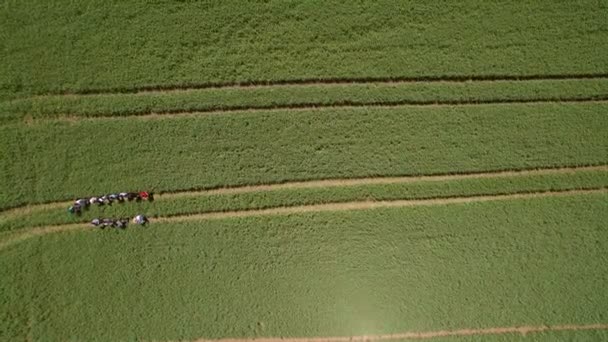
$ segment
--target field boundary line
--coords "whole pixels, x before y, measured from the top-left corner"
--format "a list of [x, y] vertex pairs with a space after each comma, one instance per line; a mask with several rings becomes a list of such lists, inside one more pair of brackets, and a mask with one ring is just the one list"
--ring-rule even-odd
[[1, 236], [0, 245], [0, 251], [11, 245], [19, 243], [33, 237], [46, 235], [54, 233], [84, 229], [90, 225], [83, 223], [76, 223], [74, 224], [54, 225], [25, 230], [26, 229], [21, 229], [14, 233], [8, 233]]
[[522, 192], [507, 194], [440, 197], [425, 199], [382, 200], [376, 201], [372, 200], [362, 201], [338, 202], [317, 204], [267, 208], [263, 209], [251, 209], [228, 211], [209, 212], [196, 214], [177, 215], [153, 218], [153, 222], [179, 222], [197, 220], [217, 219], [261, 216], [298, 214], [314, 212], [331, 212], [388, 208], [406, 207], [429, 206], [470, 203], [545, 197], [557, 197], [608, 192], [608, 188], [593, 188], [591, 189], [563, 190], [551, 191], [529, 192]]
[[164, 198], [185, 197], [203, 195], [230, 194], [280, 190], [289, 189], [301, 189], [331, 187], [352, 186], [394, 184], [410, 183], [417, 182], [433, 182], [472, 179], [501, 178], [510, 177], [518, 177], [536, 175], [569, 174], [579, 171], [608, 171], [608, 165], [594, 165], [592, 166], [568, 167], [510, 170], [487, 172], [462, 173], [430, 175], [408, 176], [382, 177], [372, 177], [316, 180], [304, 181], [295, 181], [282, 183], [240, 186], [241, 187], [229, 187], [213, 189], [178, 192], [167, 192], [158, 194]]
[[244, 338], [200, 339], [193, 340], [192, 342], [362, 342], [377, 341], [430, 339], [444, 337], [455, 337], [472, 336], [489, 335], [520, 334], [524, 336], [528, 334], [555, 331], [574, 331], [597, 330], [608, 330], [608, 324], [604, 323], [596, 323], [598, 324], [577, 325], [573, 324], [559, 325], [523, 326], [503, 327], [481, 328], [472, 328], [453, 330], [446, 330], [415, 332], [408, 332], [392, 334], [331, 337], [302, 337], [298, 338], [282, 337], [266, 337]]
[[368, 84], [429, 83], [458, 83], [488, 81], [535, 81], [568, 80], [603, 79], [608, 77], [608, 73], [581, 73], [577, 74], [539, 74], [517, 75], [502, 74], [490, 75], [460, 75], [393, 77], [344, 77], [310, 78], [275, 80], [264, 80], [221, 82], [195, 82], [179, 84], [166, 84], [148, 85], [136, 87], [96, 88], [67, 91], [51, 91], [24, 98], [58, 96], [70, 96], [149, 93], [160, 92], [171, 92], [206, 89], [237, 88], [271, 87], [284, 86], [311, 86], [334, 85]]
[[[608, 171], [608, 164], [594, 165], [538, 168], [528, 169], [512, 169], [478, 172], [451, 173], [418, 175], [361, 177], [353, 178], [334, 178], [298, 181], [288, 181], [280, 183], [259, 184], [201, 189], [189, 189], [174, 191], [162, 191], [155, 195], [158, 199], [165, 198], [173, 198], [208, 195], [234, 194], [261, 191], [269, 191], [289, 189], [301, 189], [325, 187], [353, 186], [410, 183], [414, 182], [443, 181], [503, 177], [517, 177], [535, 175], [568, 174], [580, 171]], [[13, 216], [27, 214], [33, 211], [41, 210], [56, 209], [69, 206], [74, 201], [66, 200], [25, 205], [0, 210], [0, 220]]]
[[[376, 201], [355, 201], [281, 207], [277, 207], [262, 209], [251, 209], [228, 211], [222, 211], [154, 217], [150, 218], [151, 223], [199, 221], [204, 220], [283, 215], [301, 214], [315, 212], [333, 212], [405, 207], [430, 206], [509, 200], [551, 197], [560, 197], [591, 194], [608, 193], [608, 187], [584, 189], [510, 193], [512, 194], [480, 195], [423, 199], [388, 200]], [[29, 229], [22, 229], [4, 239], [0, 240], [0, 251], [11, 245], [25, 240], [31, 237], [40, 236], [55, 233], [82, 229], [86, 229], [89, 225], [85, 223], [54, 225]]]
[[55, 114], [44, 117], [38, 117], [31, 115], [25, 115], [22, 120], [28, 122], [64, 121], [71, 122], [89, 120], [118, 120], [136, 118], [148, 119], [161, 118], [167, 118], [172, 116], [187, 117], [192, 117], [208, 115], [224, 115], [240, 113], [250, 113], [284, 111], [303, 111], [337, 109], [348, 109], [369, 108], [388, 109], [414, 107], [441, 107], [497, 105], [531, 104], [545, 104], [608, 103], [608, 94], [600, 96], [564, 98], [553, 98], [507, 99], [465, 100], [439, 100], [417, 101], [413, 100], [377, 102], [340, 101], [332, 103], [308, 103], [277, 105], [249, 106], [232, 106], [195, 109], [176, 110], [131, 112], [120, 114], [107, 113], [91, 115], [65, 114]]

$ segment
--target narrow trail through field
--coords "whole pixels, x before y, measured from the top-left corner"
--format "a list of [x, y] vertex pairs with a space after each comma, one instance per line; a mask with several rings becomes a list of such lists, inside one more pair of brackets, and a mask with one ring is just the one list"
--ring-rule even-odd
[[[255, 209], [232, 211], [212, 212], [151, 218], [151, 224], [160, 223], [196, 221], [203, 220], [276, 215], [285, 215], [318, 212], [329, 212], [386, 208], [444, 205], [509, 200], [567, 196], [604, 193], [608, 193], [608, 188], [596, 188], [592, 189], [533, 192], [526, 192], [509, 194], [438, 198], [428, 199], [395, 200], [385, 201], [361, 201], [280, 207], [264, 209]], [[0, 242], [0, 251], [7, 247], [32, 237], [61, 232], [84, 229], [91, 226], [87, 224], [67, 224], [20, 230], [13, 234], [7, 235]]]
[[345, 101], [330, 103], [309, 103], [261, 106], [232, 106], [193, 110], [169, 110], [157, 112], [138, 112], [118, 114], [106, 113], [91, 115], [57, 114], [47, 117], [39, 117], [27, 116], [22, 119], [25, 123], [53, 121], [66, 122], [75, 122], [83, 120], [120, 120], [137, 118], [144, 119], [153, 119], [174, 117], [194, 117], [210, 115], [223, 115], [245, 113], [272, 112], [281, 111], [303, 111], [337, 109], [346, 109], [369, 108], [388, 109], [414, 107], [474, 106], [490, 105], [535, 104], [545, 104], [549, 103], [560, 104], [585, 103], [608, 103], [608, 94], [603, 96], [563, 98], [541, 98], [519, 99], [447, 100], [439, 100], [417, 101], [413, 100], [368, 102]]
[[[368, 185], [393, 184], [434, 181], [445, 181], [471, 179], [517, 177], [539, 175], [570, 174], [580, 171], [608, 171], [608, 165], [593, 165], [589, 166], [560, 167], [514, 170], [507, 170], [430, 175], [386, 177], [375, 177], [327, 179], [304, 181], [292, 181], [281, 183], [237, 186], [212, 189], [190, 190], [159, 193], [154, 195], [157, 200], [185, 197], [193, 197], [211, 195], [233, 194], [290, 189], [298, 189]], [[26, 215], [38, 211], [66, 208], [73, 202], [64, 200], [55, 202], [22, 206], [0, 211], [0, 220], [20, 215]]]
[[392, 84], [415, 83], [458, 83], [486, 81], [535, 81], [568, 80], [603, 79], [608, 77], [608, 73], [588, 73], [586, 74], [505, 75], [457, 75], [405, 77], [371, 77], [349, 78], [313, 78], [267, 81], [263, 80], [234, 82], [208, 82], [162, 85], [163, 84], [134, 87], [127, 87], [88, 89], [74, 91], [52, 92], [31, 96], [34, 97], [65, 96], [77, 96], [90, 95], [159, 93], [185, 91], [205, 89], [232, 88], [246, 88], [292, 86], [312, 86], [335, 85], [364, 84]]
[[379, 201], [360, 201], [331, 203], [260, 209], [216, 212], [210, 212], [198, 214], [180, 215], [156, 218], [153, 222], [178, 222], [193, 221], [211, 219], [222, 219], [226, 218], [297, 214], [313, 212], [327, 212], [401, 207], [430, 206], [494, 201], [546, 197], [567, 196], [580, 194], [603, 193], [608, 192], [608, 188], [601, 188], [597, 189], [572, 190], [537, 192], [528, 192], [508, 194], [492, 195], [486, 195], [424, 199], [391, 200]]
[[314, 337], [292, 338], [273, 337], [245, 338], [205, 339], [199, 339], [191, 341], [193, 342], [359, 342], [372, 341], [429, 339], [447, 337], [481, 336], [486, 335], [520, 334], [524, 336], [528, 334], [556, 331], [608, 330], [608, 324], [598, 323], [599, 324], [575, 325], [531, 326], [501, 327], [474, 329], [444, 330], [420, 332], [409, 332], [393, 334], [333, 337]]

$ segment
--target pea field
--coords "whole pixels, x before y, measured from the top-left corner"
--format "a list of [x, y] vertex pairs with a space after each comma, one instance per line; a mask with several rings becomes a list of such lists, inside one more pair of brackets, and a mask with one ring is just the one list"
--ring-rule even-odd
[[[191, 1], [8, 0], [0, 3], [0, 341], [352, 342], [425, 340], [440, 341], [608, 341], [608, 5], [605, 1], [353, 1], [321, 0]], [[121, 192], [150, 191], [155, 199], [87, 206], [80, 214], [67, 212], [76, 199]], [[89, 223], [96, 218], [130, 218], [142, 214], [150, 220], [144, 227], [130, 222], [126, 229], [100, 229]]]

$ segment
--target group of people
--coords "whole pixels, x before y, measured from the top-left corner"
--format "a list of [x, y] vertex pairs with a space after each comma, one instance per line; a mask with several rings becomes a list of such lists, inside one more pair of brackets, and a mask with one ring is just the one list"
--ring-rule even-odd
[[[121, 219], [104, 218], [102, 219], [96, 218], [91, 221], [92, 226], [98, 227], [102, 229], [109, 227], [120, 229], [125, 229], [128, 223], [128, 219], [121, 218]], [[139, 225], [144, 226], [148, 221], [147, 217], [141, 214], [133, 217], [133, 223]]]
[[[112, 193], [107, 195], [103, 195], [98, 197], [82, 198], [77, 199], [68, 209], [68, 213], [80, 215], [84, 209], [88, 209], [92, 205], [102, 206], [105, 205], [112, 205], [113, 202], [138, 201], [144, 200], [151, 201], [153, 200], [153, 194], [145, 191], [140, 192], [130, 192]], [[125, 229], [130, 221], [125, 218], [95, 218], [90, 223], [94, 226], [102, 229], [109, 227], [120, 229]], [[132, 223], [142, 226], [147, 225], [148, 221], [146, 216], [139, 214], [133, 218]]]
[[83, 198], [78, 199], [68, 208], [68, 212], [75, 214], [81, 214], [82, 210], [87, 208], [92, 205], [96, 205], [100, 206], [105, 205], [112, 205], [113, 202], [116, 201], [120, 202], [129, 201], [153, 200], [153, 194], [142, 190], [142, 192], [128, 192], [114, 193], [97, 197]]

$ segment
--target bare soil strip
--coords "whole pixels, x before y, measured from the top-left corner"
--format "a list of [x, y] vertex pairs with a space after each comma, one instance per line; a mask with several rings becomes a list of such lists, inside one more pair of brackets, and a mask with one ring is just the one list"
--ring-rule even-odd
[[437, 83], [442, 82], [459, 83], [481, 81], [538, 81], [599, 79], [608, 78], [608, 73], [589, 73], [587, 74], [518, 75], [457, 75], [406, 77], [378, 77], [344, 78], [299, 79], [270, 81], [266, 80], [231, 82], [209, 82], [161, 85], [151, 85], [136, 87], [129, 87], [86, 89], [72, 91], [54, 92], [36, 95], [37, 97], [56, 96], [75, 96], [90, 95], [142, 93], [183, 91], [216, 88], [243, 88], [289, 86], [311, 86], [334, 85], [367, 84], [419, 83]]
[[0, 212], [0, 220], [17, 216], [21, 215], [25, 215], [39, 211], [64, 208], [64, 209], [68, 209], [66, 208], [74, 202], [72, 201], [59, 201], [57, 202], [43, 203], [37, 204], [33, 204], [22, 206], [13, 207]]
[[528, 335], [526, 334], [554, 331], [574, 331], [597, 330], [608, 330], [608, 324], [597, 323], [599, 324], [579, 325], [529, 326], [509, 327], [502, 327], [475, 329], [443, 330], [438, 331], [416, 332], [409, 332], [394, 334], [333, 337], [313, 337], [293, 338], [271, 337], [267, 338], [263, 337], [259, 338], [231, 338], [211, 340], [212, 339], [198, 339], [191, 342], [365, 342], [370, 341], [430, 339], [444, 337], [457, 337], [472, 336], [491, 335], [514, 334]]
[[[328, 212], [403, 207], [428, 206], [509, 200], [539, 198], [604, 193], [608, 193], [608, 188], [597, 189], [554, 191], [475, 196], [409, 200], [375, 201], [363, 201], [307, 205], [261, 209], [242, 210], [238, 211], [212, 212], [152, 218], [150, 223], [198, 221], [202, 220], [279, 215], [286, 215], [316, 212]], [[68, 225], [58, 225], [21, 230], [0, 241], [0, 251], [9, 246], [32, 237], [61, 232], [83, 229], [90, 227], [86, 224], [70, 224]]]
[[230, 114], [284, 111], [303, 111], [337, 109], [375, 108], [386, 109], [406, 107], [428, 107], [496, 105], [522, 104], [571, 103], [608, 103], [608, 95], [604, 96], [565, 98], [547, 98], [513, 99], [459, 100], [400, 101], [388, 102], [366, 102], [344, 101], [332, 103], [309, 103], [262, 106], [232, 106], [195, 110], [173, 110], [158, 112], [137, 112], [118, 114], [105, 113], [92, 115], [57, 114], [53, 116], [34, 118], [26, 115], [22, 122], [26, 123], [54, 121], [67, 122], [76, 122], [82, 120], [117, 120], [137, 118], [149, 119], [168, 118], [173, 116], [186, 117], [193, 117], [209, 115], [226, 115]]
[[423, 181], [448, 181], [468, 179], [474, 179], [497, 178], [539, 175], [568, 174], [572, 174], [578, 171], [608, 171], [608, 165], [595, 165], [593, 166], [567, 167], [554, 168], [519, 170], [511, 170], [487, 172], [452, 174], [428, 175], [415, 176], [381, 177], [354, 178], [348, 179], [332, 179], [288, 182], [284, 183], [255, 185], [235, 187], [230, 187], [196, 191], [171, 192], [159, 194], [159, 197], [164, 198], [187, 197], [204, 195], [231, 194], [290, 189], [299, 189], [333, 187], [371, 185], [395, 184], [408, 183]]
[[9, 246], [23, 241], [33, 237], [56, 233], [81, 229], [87, 228], [89, 225], [87, 224], [80, 223], [76, 224], [70, 224], [60, 225], [41, 227], [33, 229], [24, 230], [20, 230], [14, 233], [2, 235], [2, 240], [0, 240], [0, 251]]
[[469, 203], [476, 202], [485, 202], [503, 200], [512, 200], [545, 197], [555, 197], [608, 192], [608, 188], [595, 189], [555, 191], [519, 193], [512, 194], [490, 195], [425, 199], [401, 200], [379, 201], [363, 201], [319, 204], [272, 208], [217, 212], [211, 212], [198, 214], [180, 215], [164, 217], [159, 217], [153, 220], [155, 222], [177, 222], [232, 218], [239, 217], [249, 217], [275, 215], [283, 215], [298, 214], [314, 212], [328, 212], [402, 207], [427, 206]]
[[[282, 183], [251, 185], [210, 189], [196, 189], [155, 194], [156, 199], [204, 196], [211, 195], [233, 194], [291, 189], [301, 189], [330, 187], [351, 186], [393, 184], [409, 183], [421, 181], [444, 181], [470, 179], [495, 178], [541, 175], [564, 174], [570, 174], [580, 171], [608, 171], [608, 165], [594, 165], [588, 166], [531, 169], [517, 170], [506, 170], [496, 171], [431, 175], [386, 177], [373, 177], [338, 179], [330, 179], [303, 181], [294, 181]], [[26, 215], [38, 211], [67, 208], [73, 201], [60, 201], [55, 202], [22, 206], [0, 211], [0, 220], [20, 215]]]

